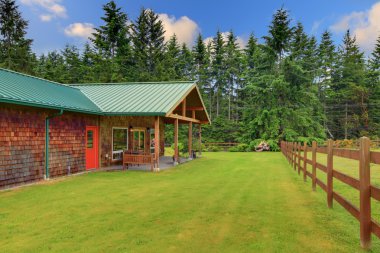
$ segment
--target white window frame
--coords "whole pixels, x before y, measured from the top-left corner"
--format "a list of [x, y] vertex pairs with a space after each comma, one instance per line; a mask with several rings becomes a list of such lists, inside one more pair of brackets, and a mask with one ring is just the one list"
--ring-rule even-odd
[[113, 143], [114, 145], [114, 129], [116, 129], [127, 130], [128, 134], [127, 132], [127, 145], [126, 150], [130, 149], [129, 148], [129, 128], [127, 127], [112, 127], [112, 142], [111, 146], [112, 154], [112, 161], [120, 161], [120, 159], [114, 159], [114, 154], [118, 154], [123, 153], [123, 150], [119, 150], [115, 151], [113, 150], [114, 146]]

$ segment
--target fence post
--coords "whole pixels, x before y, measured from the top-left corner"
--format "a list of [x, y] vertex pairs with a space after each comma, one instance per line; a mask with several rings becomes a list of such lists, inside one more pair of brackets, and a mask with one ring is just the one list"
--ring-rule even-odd
[[298, 150], [298, 175], [300, 175], [301, 165], [301, 144], [299, 143], [297, 144]]
[[296, 164], [297, 162], [296, 163], [297, 156], [296, 158], [297, 150], [297, 146], [296, 142], [293, 142], [293, 164], [295, 172], [296, 170]]
[[327, 204], [329, 208], [332, 208], [333, 204], [333, 140], [329, 139], [327, 143]]
[[316, 153], [317, 145], [316, 141], [313, 141], [312, 144], [312, 188], [314, 192], [316, 189]]
[[360, 214], [359, 218], [360, 224], [360, 236], [361, 246], [365, 249], [369, 249], [371, 245], [371, 204], [370, 181], [370, 139], [365, 137], [360, 138], [359, 163], [359, 169], [360, 191]]
[[307, 179], [307, 173], [306, 175], [307, 167], [307, 152], [308, 148], [306, 140], [304, 143], [304, 153], [303, 160], [304, 158], [303, 169], [303, 177], [305, 183]]

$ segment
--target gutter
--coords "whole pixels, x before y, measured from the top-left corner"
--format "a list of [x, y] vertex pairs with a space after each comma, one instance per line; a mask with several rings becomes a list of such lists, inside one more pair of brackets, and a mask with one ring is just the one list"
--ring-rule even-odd
[[49, 127], [50, 119], [63, 115], [63, 109], [60, 109], [60, 112], [46, 117], [45, 120], [45, 179], [47, 179], [48, 180], [50, 176], [49, 165], [49, 144], [50, 140], [49, 131]]

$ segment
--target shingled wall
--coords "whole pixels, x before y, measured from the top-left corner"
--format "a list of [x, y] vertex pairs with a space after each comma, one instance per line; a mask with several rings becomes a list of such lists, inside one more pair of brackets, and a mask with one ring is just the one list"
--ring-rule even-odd
[[[11, 105], [0, 103], [0, 189], [37, 181], [44, 178], [45, 152], [45, 117], [58, 112], [57, 111], [30, 107]], [[80, 172], [85, 170], [85, 129], [86, 125], [98, 125], [98, 116], [66, 112], [61, 116], [50, 120], [50, 173], [51, 177], [67, 175], [69, 165], [72, 173]]]

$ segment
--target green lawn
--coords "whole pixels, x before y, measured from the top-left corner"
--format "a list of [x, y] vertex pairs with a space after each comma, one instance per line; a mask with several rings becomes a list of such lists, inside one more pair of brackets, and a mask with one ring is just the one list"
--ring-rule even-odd
[[[358, 222], [336, 203], [333, 210], [326, 208], [326, 196], [322, 190], [311, 191], [310, 179], [306, 183], [293, 171], [281, 153], [204, 153], [205, 157], [164, 172], [156, 173], [132, 172], [112, 172], [92, 173], [54, 182], [46, 183], [0, 193], [0, 252], [360, 252]], [[374, 237], [372, 251], [380, 253], [380, 240]]]

